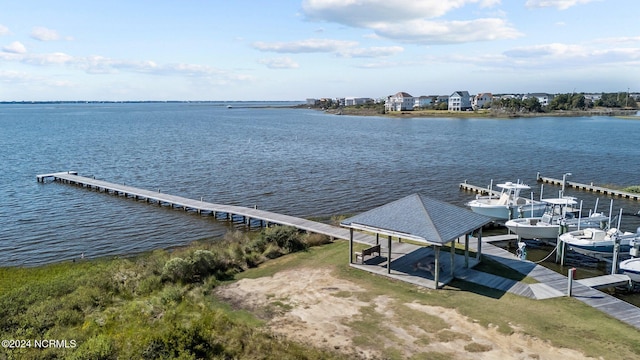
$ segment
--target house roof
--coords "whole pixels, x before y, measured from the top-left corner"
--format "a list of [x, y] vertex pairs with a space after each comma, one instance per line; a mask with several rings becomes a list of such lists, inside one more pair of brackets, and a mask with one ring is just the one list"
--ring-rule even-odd
[[463, 208], [434, 199], [416, 193], [344, 220], [340, 225], [351, 228], [372, 231], [382, 234], [401, 237], [432, 245], [442, 245], [450, 242], [492, 221], [492, 219]]
[[397, 97], [413, 97], [413, 96], [405, 92], [399, 92], [394, 95]]
[[449, 97], [457, 96], [455, 95], [462, 97], [470, 97], [470, 95], [468, 91], [456, 91]]

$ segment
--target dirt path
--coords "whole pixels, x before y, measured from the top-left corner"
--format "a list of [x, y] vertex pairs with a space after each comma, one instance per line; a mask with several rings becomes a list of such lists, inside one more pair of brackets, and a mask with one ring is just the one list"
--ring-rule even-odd
[[373, 296], [354, 283], [334, 277], [329, 269], [314, 269], [304, 268], [282, 271], [269, 278], [244, 279], [217, 290], [218, 296], [239, 307], [250, 310], [266, 320], [271, 331], [313, 346], [330, 348], [365, 359], [374, 359], [390, 354], [397, 354], [405, 358], [420, 354], [430, 357], [441, 356], [457, 359], [585, 359], [585, 355], [573, 350], [553, 347], [547, 342], [518, 333], [505, 335], [492, 328], [486, 328], [463, 316], [453, 309], [416, 303], [402, 303], [390, 296]]

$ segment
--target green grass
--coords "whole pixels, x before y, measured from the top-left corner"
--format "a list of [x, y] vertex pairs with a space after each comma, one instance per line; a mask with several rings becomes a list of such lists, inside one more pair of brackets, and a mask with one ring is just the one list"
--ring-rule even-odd
[[[367, 293], [354, 293], [358, 298], [365, 297], [369, 299], [385, 295], [393, 296], [397, 304], [416, 302], [420, 304], [452, 308], [485, 327], [494, 326], [503, 334], [510, 334], [517, 330], [529, 335], [548, 341], [554, 346], [578, 350], [589, 356], [611, 359], [640, 357], [640, 331], [572, 298], [559, 298], [543, 300], [534, 300], [490, 289], [460, 281], [455, 281], [443, 289], [437, 290], [430, 290], [378, 276], [352, 268], [348, 266], [348, 242], [337, 242], [330, 245], [311, 249], [307, 252], [286, 256], [264, 264], [258, 268], [239, 274], [239, 277], [254, 278], [272, 275], [281, 270], [303, 267], [315, 268], [320, 267], [331, 267], [337, 277], [351, 281], [366, 289]], [[359, 318], [357, 326], [364, 335], [357, 340], [366, 345], [365, 339], [372, 337], [371, 330], [378, 322], [371, 314], [372, 308], [364, 308], [363, 312], [370, 315], [367, 319]], [[416, 316], [414, 312], [408, 312], [399, 317]], [[368, 345], [376, 347], [375, 335]]]
[[[330, 268], [335, 276], [352, 282], [367, 291], [334, 293], [338, 297], [354, 296], [360, 300], [370, 302], [380, 296], [391, 297], [389, 305], [393, 310], [395, 325], [406, 326], [416, 321], [434, 330], [434, 336], [419, 338], [422, 343], [451, 338], [450, 328], [440, 318], [412, 310], [404, 304], [410, 303], [451, 308], [481, 325], [495, 327], [505, 335], [516, 331], [545, 340], [554, 346], [578, 350], [589, 356], [611, 359], [640, 357], [640, 332], [572, 298], [560, 298], [537, 301], [457, 281], [439, 290], [429, 290], [348, 267], [348, 243], [343, 241], [311, 248], [262, 262], [254, 267], [247, 266], [220, 279], [210, 274], [193, 281], [170, 281], [161, 279], [165, 264], [173, 257], [192, 258], [197, 250], [220, 251], [229, 259], [253, 257], [247, 247], [229, 251], [228, 242], [223, 241], [216, 245], [208, 241], [170, 251], [160, 250], [125, 259], [104, 259], [56, 264], [32, 268], [0, 268], [0, 336], [4, 339], [36, 338], [73, 339], [79, 344], [76, 349], [8, 350], [6, 358], [34, 359], [77, 358], [106, 359], [110, 358], [193, 357], [263, 358], [302, 359], [347, 358], [330, 350], [314, 349], [273, 335], [264, 329], [264, 322], [250, 312], [239, 310], [212, 295], [215, 287], [244, 278], [257, 278], [275, 275], [278, 271], [305, 268]], [[399, 360], [403, 356], [397, 349], [384, 347], [386, 334], [380, 332], [383, 318], [373, 302], [346, 323], [356, 332], [354, 341], [365, 348], [378, 349], [386, 357]], [[273, 297], [269, 300], [274, 311], [286, 312], [291, 309], [286, 300]], [[451, 354], [430, 353], [416, 354], [413, 358], [447, 358]], [[483, 269], [505, 275], [505, 269], [487, 262]], [[469, 351], [485, 351], [482, 344], [470, 345]], [[256, 240], [248, 237], [246, 244], [260, 247]]]

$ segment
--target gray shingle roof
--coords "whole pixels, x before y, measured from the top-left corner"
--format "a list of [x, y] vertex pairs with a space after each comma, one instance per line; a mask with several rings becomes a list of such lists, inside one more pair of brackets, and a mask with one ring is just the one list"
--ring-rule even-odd
[[391, 232], [413, 235], [409, 238], [432, 244], [441, 245], [452, 241], [463, 235], [471, 232], [490, 222], [491, 218], [478, 214], [466, 209], [421, 195], [416, 193], [344, 220], [341, 225], [347, 227], [356, 227], [360, 225], [377, 230], [382, 234]]

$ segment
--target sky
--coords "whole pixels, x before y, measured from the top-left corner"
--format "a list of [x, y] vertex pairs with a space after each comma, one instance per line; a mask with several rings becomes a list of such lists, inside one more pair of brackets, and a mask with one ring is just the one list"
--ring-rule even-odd
[[0, 101], [66, 101], [85, 100], [124, 101], [160, 101], [301, 100], [325, 97], [360, 97], [381, 98], [403, 91], [413, 95], [449, 95], [455, 91], [502, 94], [537, 92], [555, 93], [640, 91], [640, 11], [637, 0], [439, 0], [398, 1], [384, 0], [225, 0], [112, 0], [108, 1], [64, 0], [0, 0]]

